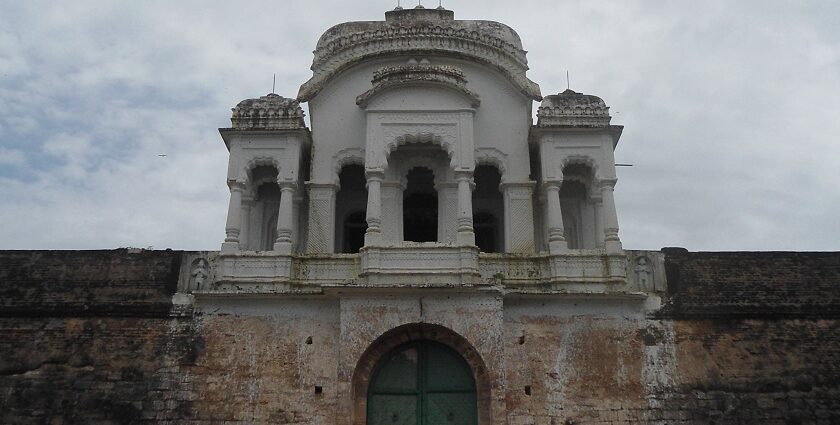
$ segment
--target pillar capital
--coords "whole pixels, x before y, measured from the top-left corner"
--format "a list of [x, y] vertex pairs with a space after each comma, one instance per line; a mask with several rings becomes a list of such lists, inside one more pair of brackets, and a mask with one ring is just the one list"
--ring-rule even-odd
[[602, 178], [597, 181], [599, 187], [602, 189], [608, 188], [613, 189], [617, 183], [617, 178], [610, 178], [608, 179]]
[[468, 179], [472, 179], [472, 178], [474, 174], [474, 170], [470, 169], [466, 169], [460, 168], [462, 169], [455, 169], [454, 171], [454, 175], [456, 180]]
[[563, 183], [563, 179], [562, 178], [560, 179], [554, 179], [546, 180], [542, 182], [542, 186], [546, 191], [559, 190]]
[[384, 180], [385, 172], [384, 168], [365, 168], [365, 176], [368, 181], [375, 180], [380, 182]]
[[244, 192], [246, 189], [246, 183], [242, 181], [236, 180], [229, 180], [227, 184], [231, 192], [235, 191]]

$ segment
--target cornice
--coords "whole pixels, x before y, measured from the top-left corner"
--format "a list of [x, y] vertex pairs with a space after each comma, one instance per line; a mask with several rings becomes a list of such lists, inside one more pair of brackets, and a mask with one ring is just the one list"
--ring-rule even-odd
[[345, 35], [334, 38], [316, 49], [312, 69], [314, 73], [313, 77], [301, 86], [298, 96], [299, 101], [304, 102], [311, 99], [333, 78], [346, 69], [362, 61], [377, 57], [398, 54], [438, 54], [464, 58], [476, 61], [495, 68], [511, 81], [524, 95], [535, 100], [542, 100], [538, 85], [526, 77], [527, 65], [526, 52], [503, 39], [484, 32], [472, 31], [452, 26], [452, 22], [458, 23], [463, 21], [442, 21], [440, 25], [423, 21], [406, 26], [386, 26], [383, 21], [381, 26], [371, 26], [369, 30], [350, 31]]
[[421, 65], [410, 65], [385, 67], [376, 71], [372, 80], [373, 88], [358, 96], [356, 100], [357, 105], [364, 107], [377, 95], [395, 87], [407, 85], [436, 85], [446, 87], [459, 92], [469, 99], [472, 107], [477, 108], [480, 104], [480, 99], [478, 95], [466, 88], [467, 81], [463, 72], [457, 67], [419, 64]]

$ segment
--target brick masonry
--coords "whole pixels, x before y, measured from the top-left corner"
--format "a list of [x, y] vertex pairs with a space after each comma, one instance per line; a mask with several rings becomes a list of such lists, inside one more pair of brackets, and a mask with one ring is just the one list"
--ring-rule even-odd
[[[491, 328], [481, 327], [481, 317], [464, 321], [446, 315], [446, 308], [464, 308], [457, 299], [427, 300], [426, 310], [462, 334], [484, 353], [489, 372], [500, 395], [494, 406], [508, 424], [840, 424], [840, 253], [691, 253], [677, 249], [665, 249], [668, 291], [659, 310], [646, 311], [635, 301], [524, 298], [482, 302], [488, 317], [500, 317]], [[379, 334], [376, 315], [365, 321], [343, 319], [378, 310], [376, 301], [325, 299], [250, 300], [248, 313], [232, 308], [214, 313], [185, 311], [172, 305], [183, 253], [174, 251], [0, 251], [0, 424], [152, 423], [241, 424], [251, 423], [320, 424], [348, 423], [347, 383], [346, 352], [363, 352], [370, 336]], [[387, 320], [398, 324], [405, 308], [387, 310]], [[342, 339], [355, 346], [340, 350]]]

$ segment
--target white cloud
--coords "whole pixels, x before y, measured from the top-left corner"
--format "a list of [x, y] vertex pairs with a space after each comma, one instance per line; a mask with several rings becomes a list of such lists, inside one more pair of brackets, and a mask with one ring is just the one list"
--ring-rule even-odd
[[[121, 3], [88, 0], [60, 4], [36, 1], [8, 4], [0, 18], [0, 193], [0, 222], [15, 224], [0, 229], [0, 248], [105, 248], [130, 245], [214, 250], [222, 240], [227, 197], [224, 179], [227, 153], [215, 129], [227, 125], [230, 109], [241, 99], [265, 94], [277, 72], [277, 92], [291, 97], [310, 75], [311, 52], [320, 33], [342, 21], [379, 19], [394, 2], [220, 2], [210, 7], [199, 1]], [[531, 63], [530, 77], [548, 94], [566, 89], [565, 70], [571, 70], [572, 89], [602, 96], [612, 108], [615, 123], [627, 126], [616, 157], [635, 166], [621, 170], [616, 192], [623, 240], [629, 249], [680, 245], [693, 249], [837, 249], [837, 211], [840, 207], [840, 151], [834, 137], [840, 130], [840, 31], [836, 27], [840, 5], [720, 0], [689, 2], [521, 0], [514, 9], [508, 1], [465, 2], [445, 1], [459, 19], [490, 19], [507, 23], [520, 33]]]

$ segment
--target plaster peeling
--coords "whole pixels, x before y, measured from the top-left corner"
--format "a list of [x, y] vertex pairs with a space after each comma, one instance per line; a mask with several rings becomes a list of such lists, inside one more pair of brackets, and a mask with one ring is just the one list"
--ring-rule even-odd
[[651, 321], [646, 321], [648, 333], [652, 333], [650, 343], [646, 343], [644, 349], [644, 363], [642, 371], [642, 380], [649, 407], [657, 409], [657, 397], [672, 390], [675, 385], [675, 378], [678, 374], [678, 370], [675, 335], [672, 322], [668, 321]]

